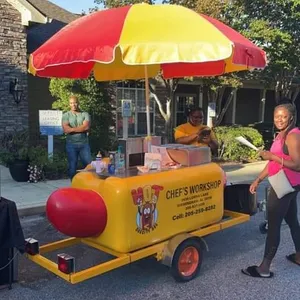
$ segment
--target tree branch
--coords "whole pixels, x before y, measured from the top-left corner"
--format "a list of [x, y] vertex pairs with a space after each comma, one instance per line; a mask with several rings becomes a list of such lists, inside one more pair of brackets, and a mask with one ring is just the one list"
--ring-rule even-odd
[[167, 115], [164, 111], [163, 107], [161, 102], [155, 93], [151, 91], [150, 94], [155, 100], [158, 106], [159, 110], [165, 121], [167, 121], [168, 120]]
[[171, 100], [167, 100], [166, 105], [166, 113], [167, 119], [165, 119], [166, 121], [170, 119], [171, 115]]
[[226, 102], [220, 114], [217, 118], [215, 125], [215, 126], [219, 126], [222, 121], [225, 114], [233, 98], [234, 94], [234, 93], [236, 89], [232, 89], [232, 90], [229, 96], [228, 97]]
[[174, 93], [176, 90], [178, 86], [179, 80], [180, 79], [173, 79], [173, 85], [172, 92]]
[[297, 67], [295, 67], [293, 73], [293, 74], [290, 79], [287, 85], [286, 91], [286, 95], [288, 95], [288, 94], [291, 89], [293, 81], [297, 74]]

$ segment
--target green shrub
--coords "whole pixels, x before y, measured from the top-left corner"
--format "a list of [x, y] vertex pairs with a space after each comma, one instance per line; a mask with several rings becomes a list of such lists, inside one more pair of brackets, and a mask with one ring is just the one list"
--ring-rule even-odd
[[42, 179], [47, 180], [67, 178], [67, 174], [68, 164], [67, 160], [66, 153], [55, 150], [53, 156], [51, 160], [49, 160], [47, 151], [46, 147], [40, 146], [31, 147], [29, 151], [29, 162], [31, 166], [38, 166], [38, 168], [42, 170]]
[[263, 148], [264, 144], [262, 136], [256, 129], [247, 127], [234, 127], [232, 126], [230, 127], [221, 126], [214, 129], [220, 146], [218, 155], [220, 159], [224, 160], [233, 161], [252, 161], [257, 158], [257, 152], [242, 144], [235, 140], [235, 137], [242, 136], [252, 143], [254, 145], [259, 148]]
[[53, 156], [53, 160], [48, 162], [44, 167], [43, 170], [45, 177], [45, 179], [51, 180], [68, 178], [67, 172], [68, 170], [68, 164], [66, 155], [63, 153], [58, 153]]
[[28, 160], [29, 134], [28, 130], [20, 128], [22, 129], [15, 129], [14, 131], [8, 132], [1, 134], [0, 139], [0, 146], [1, 144], [0, 153], [0, 163], [7, 167], [16, 160]]

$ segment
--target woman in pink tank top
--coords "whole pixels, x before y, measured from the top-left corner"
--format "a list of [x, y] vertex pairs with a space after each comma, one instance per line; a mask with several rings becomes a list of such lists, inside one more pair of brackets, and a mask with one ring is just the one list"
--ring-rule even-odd
[[280, 241], [280, 236], [281, 224], [283, 220], [289, 225], [296, 252], [286, 256], [288, 260], [300, 266], [300, 228], [297, 215], [297, 195], [300, 188], [300, 131], [296, 126], [296, 120], [297, 114], [295, 106], [288, 100], [290, 103], [281, 104], [275, 107], [274, 112], [274, 124], [279, 132], [272, 145], [270, 151], [262, 151], [259, 153], [262, 158], [269, 161], [264, 169], [250, 187], [250, 192], [255, 193], [259, 183], [268, 176], [276, 175], [282, 167], [291, 184], [295, 189], [295, 191], [286, 195], [279, 199], [271, 186], [267, 201], [268, 227], [265, 249], [263, 260], [259, 266], [251, 266], [241, 272], [252, 277], [271, 278], [274, 272], [270, 272], [270, 267], [273, 259], [277, 251]]

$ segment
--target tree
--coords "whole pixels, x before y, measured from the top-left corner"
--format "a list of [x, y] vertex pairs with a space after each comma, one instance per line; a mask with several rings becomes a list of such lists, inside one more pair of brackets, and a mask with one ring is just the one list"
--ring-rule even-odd
[[162, 2], [162, 3], [167, 4], [171, 4], [180, 5], [191, 9], [195, 9], [197, 4], [197, 1], [193, 0], [165, 0], [163, 1]]
[[[165, 79], [159, 74], [156, 78], [149, 81], [149, 85], [151, 96], [155, 100], [160, 112], [165, 122], [165, 131], [166, 143], [172, 139], [173, 130], [172, 132], [173, 125], [172, 114], [174, 102], [174, 95], [178, 85], [179, 79]], [[157, 92], [156, 94], [156, 89], [158, 85], [162, 85], [166, 92], [164, 101], [158, 97]]]
[[106, 8], [112, 8], [124, 6], [134, 4], [143, 3], [154, 4], [155, 2], [155, 0], [154, 1], [152, 0], [94, 0], [94, 3], [98, 5], [102, 5]]
[[300, 51], [299, 47], [300, 37], [300, 0], [275, 0], [271, 1], [257, 0], [250, 1], [244, 0], [236, 0], [229, 2], [226, 8], [226, 19], [230, 22], [231, 26], [240, 31], [246, 36], [252, 40], [266, 51], [268, 58], [268, 65], [262, 73], [254, 72], [246, 75], [249, 78], [253, 78], [259, 80], [264, 83], [266, 88], [271, 87], [275, 88], [277, 103], [284, 96], [288, 96], [295, 100], [299, 92], [299, 83], [295, 83], [299, 76], [300, 60]]
[[96, 82], [94, 78], [90, 78], [85, 80], [57, 79], [51, 79], [50, 85], [49, 89], [53, 97], [57, 99], [52, 106], [55, 109], [59, 109], [65, 111], [69, 110], [69, 95], [75, 95], [79, 97], [80, 107], [83, 111], [87, 111], [91, 116], [91, 128], [89, 137], [92, 150], [94, 152], [101, 150], [104, 151], [110, 149], [115, 135], [112, 129], [114, 124], [113, 120], [111, 100], [113, 95], [113, 91], [110, 88], [109, 84]]
[[[158, 106], [160, 112], [165, 122], [165, 143], [172, 139], [172, 133], [173, 135], [172, 128], [173, 127], [172, 120], [172, 115], [174, 99], [174, 94], [176, 90], [178, 83], [179, 79], [171, 79], [165, 80], [160, 74], [156, 78], [152, 79], [149, 85], [150, 91], [152, 97], [156, 102]], [[144, 0], [96, 0], [93, 2], [97, 5], [102, 5], [106, 8], [111, 8], [123, 6], [131, 4], [144, 3], [146, 2], [150, 4], [154, 4], [159, 1], [151, 0], [146, 1]], [[154, 86], [161, 85], [165, 88], [167, 94], [165, 99], [160, 99], [157, 94]], [[177, 4], [185, 2], [194, 2], [192, 1], [184, 0], [172, 1], [172, 4]], [[172, 0], [168, 1], [168, 4]]]
[[[213, 125], [216, 126], [220, 125], [227, 110], [233, 98], [235, 92], [242, 84], [242, 79], [238, 73], [233, 73], [229, 74], [225, 74], [221, 76], [218, 76], [206, 78], [203, 79], [203, 85], [208, 88], [208, 102], [216, 103], [216, 116]], [[197, 0], [196, 3], [195, 8], [198, 13], [202, 13], [208, 15], [221, 21], [227, 24], [226, 16], [225, 12], [227, 7], [230, 0], [226, 0], [222, 1], [218, 0]], [[225, 101], [223, 101], [226, 88], [230, 88], [230, 93], [225, 97]]]
[[[151, 96], [154, 98], [158, 106], [160, 112], [165, 121], [165, 135], [170, 139], [172, 136], [172, 114], [174, 102], [174, 96], [178, 83], [178, 79], [165, 80], [162, 76], [158, 75], [156, 78], [151, 80], [150, 87]], [[221, 121], [233, 97], [234, 90], [242, 84], [237, 75], [228, 74], [228, 75], [205, 79], [204, 83], [209, 89], [209, 94], [211, 101], [217, 103], [218, 113], [216, 123], [217, 126]], [[195, 10], [198, 12], [206, 14], [224, 21], [226, 16], [225, 13], [225, 8], [227, 7], [229, 0], [220, 1], [218, 0], [164, 0], [163, 3], [175, 4], [182, 5]], [[94, 0], [95, 4], [102, 5], [108, 8], [116, 7], [144, 2], [143, 0]], [[161, 99], [156, 92], [155, 86], [163, 86], [167, 92], [165, 99]], [[226, 87], [230, 87], [232, 90], [223, 107], [222, 104], [223, 95]], [[151, 4], [157, 3], [153, 0], [147, 2]]]
[[225, 16], [225, 9], [228, 4], [230, 0], [222, 0], [224, 1], [216, 0], [197, 0], [199, 1], [195, 1], [195, 9], [197, 12], [202, 13], [217, 19], [221, 21], [226, 21]]

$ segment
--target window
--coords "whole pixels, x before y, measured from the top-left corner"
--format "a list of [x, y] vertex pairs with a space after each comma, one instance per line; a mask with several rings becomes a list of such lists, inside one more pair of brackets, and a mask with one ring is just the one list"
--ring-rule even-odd
[[177, 94], [176, 97], [176, 118], [175, 122], [176, 126], [180, 125], [187, 122], [186, 111], [187, 107], [196, 105], [196, 95], [190, 95], [182, 94], [184, 95]]
[[[128, 132], [128, 136], [145, 135], [147, 134], [146, 109], [145, 91], [144, 83], [136, 82], [120, 82], [117, 86], [117, 116], [116, 121], [117, 133], [118, 137], [123, 135], [123, 123], [121, 111], [121, 106], [122, 100], [132, 100], [132, 106], [133, 110], [131, 119], [129, 117]], [[155, 101], [152, 99], [150, 99], [150, 119], [151, 133], [154, 133], [155, 125]]]

